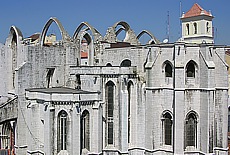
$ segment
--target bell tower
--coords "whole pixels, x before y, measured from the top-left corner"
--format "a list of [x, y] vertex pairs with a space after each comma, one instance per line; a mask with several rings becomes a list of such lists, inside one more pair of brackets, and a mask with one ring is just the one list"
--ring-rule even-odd
[[182, 23], [182, 40], [187, 43], [195, 43], [199, 44], [204, 43], [214, 43], [212, 23], [212, 19], [214, 18], [209, 10], [209, 13], [196, 3], [195, 3], [189, 11], [182, 15], [181, 19]]

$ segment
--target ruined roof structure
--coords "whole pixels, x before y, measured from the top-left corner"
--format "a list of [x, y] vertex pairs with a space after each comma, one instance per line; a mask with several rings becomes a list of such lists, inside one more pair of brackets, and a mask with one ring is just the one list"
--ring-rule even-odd
[[[33, 43], [23, 37], [21, 31], [13, 25], [5, 44], [0, 44], [0, 142], [0, 155], [19, 155], [32, 154], [63, 155], [85, 155], [89, 154], [108, 155], [153, 155], [166, 154], [171, 155], [175, 154], [179, 155], [228, 154], [227, 140], [228, 66], [225, 61], [225, 46], [215, 45], [212, 41], [211, 28], [212, 20], [199, 18], [194, 20], [190, 17], [201, 13], [203, 9], [196, 3], [183, 20], [184, 28], [183, 39], [174, 43], [162, 43], [150, 32], [144, 29], [137, 35], [126, 21], [119, 21], [109, 27], [104, 37], [96, 28], [86, 22], [81, 22], [72, 35], [68, 34], [61, 22], [53, 16], [45, 24], [39, 35], [29, 37], [35, 39]], [[61, 40], [56, 40], [47, 46], [45, 42], [51, 24], [56, 24], [60, 31]], [[205, 21], [203, 26], [206, 36], [201, 35], [200, 29], [196, 29], [201, 20]], [[141, 43], [139, 39], [146, 34], [150, 39], [145, 43]], [[123, 39], [118, 39], [119, 34], [123, 31], [125, 35]], [[207, 17], [211, 15], [207, 12], [203, 11]]]

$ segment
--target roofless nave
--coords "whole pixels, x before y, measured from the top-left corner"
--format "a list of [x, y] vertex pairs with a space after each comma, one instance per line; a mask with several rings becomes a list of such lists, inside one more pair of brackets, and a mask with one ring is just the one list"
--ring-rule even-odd
[[[104, 37], [93, 27], [87, 23], [81, 23], [77, 28], [72, 37], [67, 33], [60, 22], [55, 18], [50, 18], [44, 27], [40, 35], [36, 34], [24, 39], [19, 29], [14, 26], [10, 27], [10, 34], [4, 45], [0, 44], [0, 97], [0, 154], [15, 154], [19, 155], [30, 154], [68, 155], [91, 154], [113, 155], [128, 154], [132, 155], [181, 154], [197, 155], [206, 154], [227, 154], [227, 125], [228, 81], [227, 65], [225, 61], [225, 47], [214, 45], [212, 31], [212, 22], [213, 16], [196, 4], [181, 17], [182, 23], [182, 38], [176, 43], [160, 43], [149, 31], [143, 31], [137, 36], [126, 22], [119, 22], [108, 28]], [[47, 36], [48, 30], [53, 23], [57, 25], [60, 30], [62, 38], [59, 42], [53, 41], [53, 36]], [[151, 39], [143, 46], [139, 40], [146, 33]], [[117, 37], [124, 30], [126, 35], [123, 41], [119, 41]]]

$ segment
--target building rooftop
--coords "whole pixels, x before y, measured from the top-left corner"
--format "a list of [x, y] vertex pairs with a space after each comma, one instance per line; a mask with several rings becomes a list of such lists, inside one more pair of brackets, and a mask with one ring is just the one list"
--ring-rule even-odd
[[206, 10], [203, 9], [199, 4], [195, 3], [189, 11], [182, 15], [182, 18], [187, 18], [197, 16], [204, 15], [208, 16], [213, 17], [211, 13], [206, 11]]

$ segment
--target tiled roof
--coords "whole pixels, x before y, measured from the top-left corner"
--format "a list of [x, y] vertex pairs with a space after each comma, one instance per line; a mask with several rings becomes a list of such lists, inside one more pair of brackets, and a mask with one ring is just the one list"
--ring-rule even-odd
[[88, 58], [88, 52], [83, 52], [82, 50], [81, 54], [81, 58]]
[[32, 35], [28, 38], [31, 38], [33, 40], [37, 40], [40, 36], [40, 34], [38, 33], [36, 33]]
[[195, 3], [190, 10], [183, 15], [182, 18], [186, 18], [191, 17], [202, 15], [211, 16], [212, 17], [211, 13], [206, 11], [207, 10], [204, 10], [201, 6], [196, 3]]

